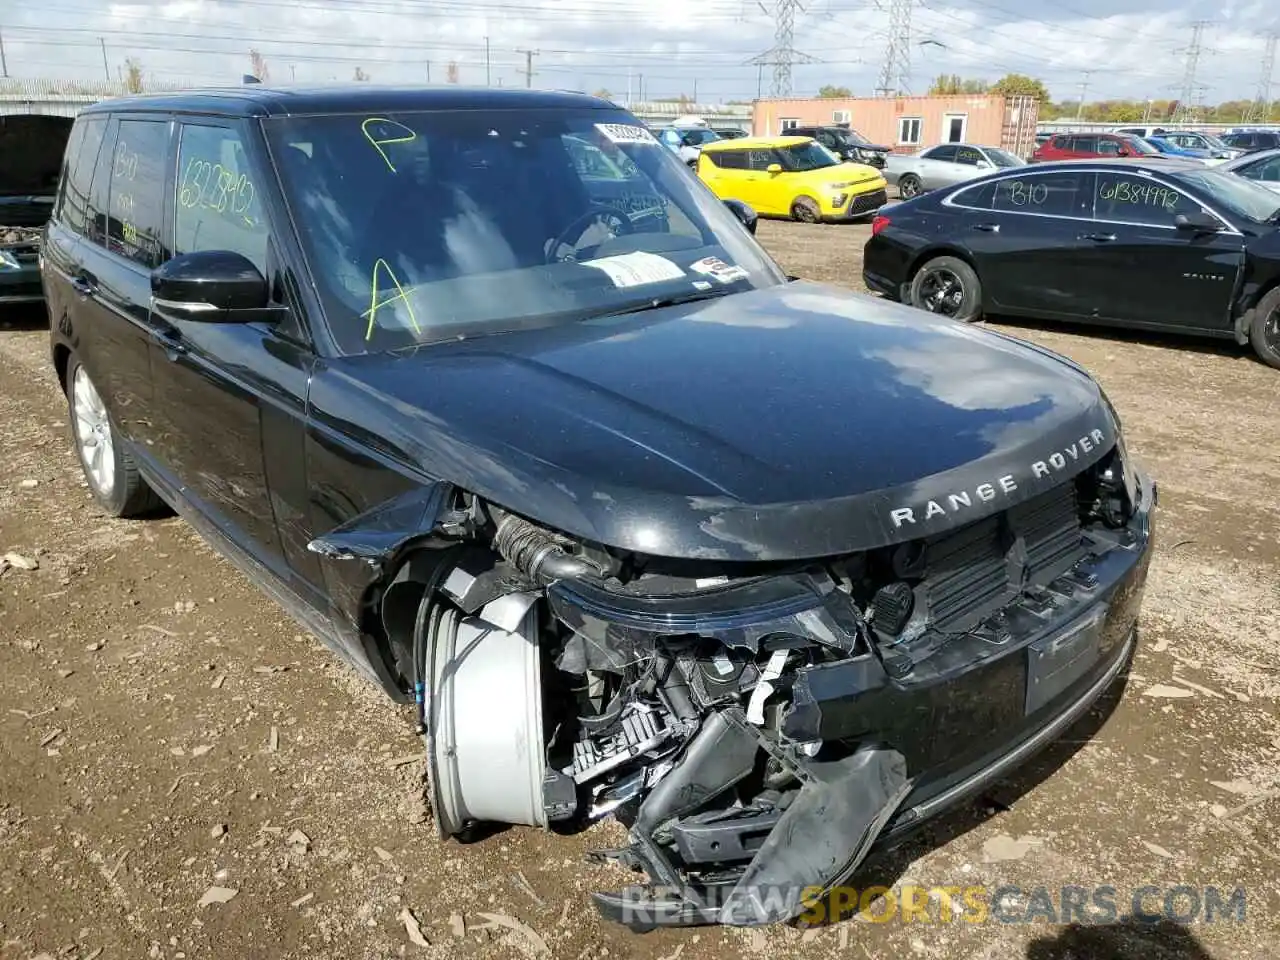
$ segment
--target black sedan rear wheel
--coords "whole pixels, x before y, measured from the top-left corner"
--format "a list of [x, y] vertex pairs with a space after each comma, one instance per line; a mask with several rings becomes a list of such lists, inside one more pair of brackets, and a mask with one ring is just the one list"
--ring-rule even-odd
[[905, 174], [899, 179], [898, 186], [899, 195], [901, 199], [910, 199], [915, 197], [922, 193], [922, 184], [919, 178], [913, 174]]
[[969, 264], [956, 257], [940, 256], [924, 263], [913, 277], [910, 288], [910, 302], [912, 306], [964, 322], [972, 322], [979, 318], [981, 310], [981, 285], [977, 274]]
[[1263, 362], [1275, 368], [1280, 368], [1280, 286], [1265, 295], [1255, 309], [1250, 329], [1250, 340], [1254, 350]]

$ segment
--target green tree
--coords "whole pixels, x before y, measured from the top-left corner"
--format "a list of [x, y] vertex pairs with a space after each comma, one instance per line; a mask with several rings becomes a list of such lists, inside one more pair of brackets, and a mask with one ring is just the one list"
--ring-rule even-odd
[[820, 87], [817, 94], [818, 98], [849, 98], [853, 95], [850, 88], [843, 86], [838, 86], [827, 84]]
[[1050, 98], [1047, 88], [1040, 80], [1021, 74], [1010, 73], [1006, 75], [990, 87], [991, 93], [1007, 97], [1028, 96], [1033, 97], [1042, 103], [1048, 102]]
[[934, 79], [928, 92], [932, 96], [949, 96], [979, 94], [987, 92], [989, 86], [987, 82], [981, 79], [963, 78], [955, 74], [940, 75]]
[[142, 93], [144, 86], [144, 78], [142, 65], [137, 59], [130, 57], [124, 61], [124, 81], [127, 92], [135, 94]]

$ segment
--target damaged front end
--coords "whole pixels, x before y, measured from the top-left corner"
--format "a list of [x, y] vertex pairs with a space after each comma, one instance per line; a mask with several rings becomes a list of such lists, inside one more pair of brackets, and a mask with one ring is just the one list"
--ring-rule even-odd
[[427, 740], [435, 814], [442, 835], [462, 834], [474, 823], [583, 824], [613, 813], [630, 829], [629, 845], [599, 854], [647, 874], [647, 882], [594, 897], [602, 914], [640, 930], [666, 924], [760, 924], [792, 919], [850, 875], [867, 853], [983, 788], [1051, 740], [1098, 699], [1129, 660], [1149, 555], [1154, 487], [1125, 463], [1120, 446], [1056, 489], [952, 531], [855, 554], [797, 563], [737, 564], [655, 558], [575, 541], [478, 499], [459, 494], [445, 513], [450, 534], [402, 569], [382, 596], [383, 622], [396, 632], [396, 588], [416, 584], [407, 658]]

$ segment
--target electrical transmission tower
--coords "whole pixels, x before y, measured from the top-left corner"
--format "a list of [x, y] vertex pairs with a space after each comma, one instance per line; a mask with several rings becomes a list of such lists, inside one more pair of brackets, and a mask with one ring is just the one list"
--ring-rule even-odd
[[1197, 21], [1192, 26], [1192, 38], [1189, 46], [1180, 52], [1184, 53], [1186, 58], [1178, 105], [1174, 120], [1182, 122], [1194, 122], [1198, 120], [1199, 107], [1205, 87], [1197, 81], [1197, 73], [1201, 56], [1206, 52], [1203, 46], [1204, 31], [1211, 25], [1211, 21]]
[[1267, 37], [1261, 75], [1255, 99], [1249, 110], [1245, 122], [1266, 122], [1270, 115], [1272, 80], [1274, 72], [1277, 44], [1280, 39], [1280, 34], [1272, 33]]
[[889, 37], [876, 93], [883, 96], [904, 95], [909, 90], [912, 10], [915, 0], [889, 0]]
[[[790, 97], [793, 91], [792, 68], [794, 64], [818, 62], [815, 58], [796, 50], [794, 44], [794, 22], [797, 9], [804, 13], [804, 8], [799, 0], [775, 0], [773, 14], [776, 23], [774, 47], [748, 60], [752, 64], [765, 64], [774, 67], [770, 94], [774, 97]], [[760, 7], [767, 14], [771, 12], [760, 2]]]

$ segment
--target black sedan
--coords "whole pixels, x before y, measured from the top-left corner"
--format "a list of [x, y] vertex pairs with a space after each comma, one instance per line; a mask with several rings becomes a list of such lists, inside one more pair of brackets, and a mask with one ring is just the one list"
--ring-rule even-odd
[[[798, 916], [864, 859], [1007, 775], [1094, 705], [1130, 662], [1149, 560], [1156, 486], [1135, 467], [1106, 394], [1081, 369], [1045, 351], [856, 293], [788, 280], [732, 213], [630, 114], [590, 96], [521, 90], [383, 89], [360, 84], [309, 91], [261, 89], [105, 100], [78, 117], [44, 252], [53, 356], [88, 485], [105, 513], [134, 517], [169, 504], [276, 600], [393, 697], [416, 705], [441, 835], [465, 835], [476, 821], [579, 827], [616, 812], [631, 838], [609, 856], [647, 873], [650, 883], [595, 895], [600, 911], [630, 925], [770, 922]], [[975, 404], [975, 377], [998, 385]]]
[[1249, 343], [1264, 362], [1280, 368], [1280, 196], [1251, 182], [1188, 161], [1160, 160], [1063, 161], [1007, 171], [882, 209], [864, 251], [864, 280], [871, 289], [921, 308], [967, 322], [989, 313], [1092, 322], [1141, 329], [1179, 331]]

